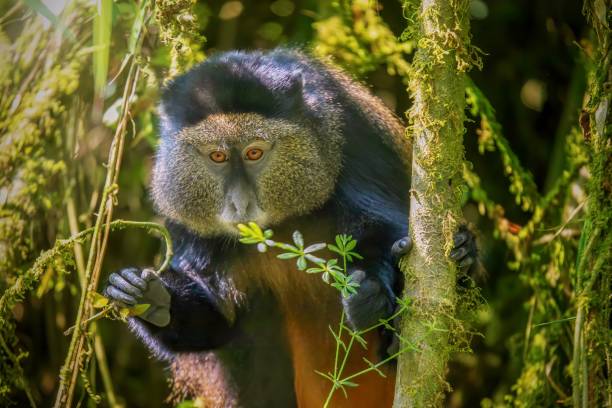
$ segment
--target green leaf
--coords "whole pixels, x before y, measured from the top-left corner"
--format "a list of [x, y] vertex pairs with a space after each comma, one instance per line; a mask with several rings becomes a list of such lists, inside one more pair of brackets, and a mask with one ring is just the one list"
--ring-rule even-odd
[[119, 313], [120, 317], [124, 320], [127, 319], [127, 318], [130, 314], [130, 309], [126, 307], [119, 309]]
[[328, 244], [328, 246], [327, 246], [330, 251], [337, 253], [341, 255], [342, 255], [342, 251], [336, 246], [332, 244]]
[[304, 246], [304, 242], [302, 234], [299, 231], [295, 230], [292, 237], [294, 242], [299, 248], [303, 248]]
[[134, 20], [128, 44], [128, 49], [131, 54], [134, 54], [136, 50], [136, 46], [141, 33], [144, 22], [145, 17], [145, 13], [148, 6], [147, 1], [141, 1], [137, 16]]
[[330, 332], [334, 338], [336, 343], [341, 346], [345, 351], [347, 347], [345, 343], [340, 336], [338, 332], [337, 334], [331, 327], [332, 326], [328, 326], [328, 328]]
[[129, 315], [132, 316], [139, 316], [146, 312], [151, 306], [150, 304], [137, 304], [129, 309]]
[[297, 268], [302, 271], [306, 269], [307, 265], [305, 258], [302, 256], [300, 256], [297, 261]]
[[331, 382], [335, 382], [333, 377], [331, 373], [327, 374], [321, 372], [317, 370], [314, 370], [317, 374], [331, 381]]
[[282, 253], [278, 255], [277, 256], [278, 259], [285, 259], [283, 260], [294, 258], [300, 256], [299, 254], [290, 252], [286, 252], [288, 253]]
[[354, 339], [365, 349], [367, 349], [367, 342], [362, 336], [360, 333], [361, 332], [353, 331], [352, 330], [351, 334]]
[[344, 236], [340, 235], [337, 235], [335, 239], [336, 244], [338, 248], [343, 250], [344, 248], [344, 243], [342, 237]]
[[324, 243], [317, 243], [310, 245], [304, 249], [304, 253], [310, 253], [326, 248], [327, 245]]
[[348, 242], [345, 248], [345, 251], [350, 251], [356, 247], [357, 242], [354, 240], [352, 240]]
[[95, 309], [99, 309], [103, 308], [108, 305], [110, 300], [102, 295], [96, 292], [92, 292], [90, 295], [92, 298], [92, 305]]
[[357, 384], [346, 380], [342, 380], [341, 383], [343, 386], [352, 387], [356, 387], [359, 385]]
[[288, 251], [299, 252], [298, 248], [297, 248], [292, 245], [284, 243], [277, 243], [277, 247]]
[[321, 258], [314, 256], [310, 254], [306, 254], [305, 256], [307, 260], [308, 260], [316, 264], [320, 264], [325, 263], [325, 260]]
[[369, 367], [369, 368], [378, 373], [381, 377], [386, 378], [386, 375], [373, 363], [364, 357], [363, 360]]
[[408, 297], [403, 298], [397, 297], [396, 300], [402, 311], [406, 310], [410, 308], [412, 303], [412, 299]]
[[177, 405], [176, 408], [198, 408], [200, 405], [191, 400], [184, 400]]
[[246, 244], [255, 244], [259, 242], [257, 239], [251, 238], [241, 238], [240, 237], [239, 242]]
[[[355, 252], [349, 252], [347, 255], [347, 257], [354, 257], [360, 260], [361, 260], [365, 259], [359, 254]], [[352, 262], [352, 259], [351, 260]]]
[[241, 235], [251, 236], [251, 232], [250, 228], [243, 224], [237, 224], [237, 227]]
[[256, 235], [259, 237], [263, 237], [263, 233], [259, 225], [254, 222], [249, 222], [248, 224], [251, 229], [255, 235]]

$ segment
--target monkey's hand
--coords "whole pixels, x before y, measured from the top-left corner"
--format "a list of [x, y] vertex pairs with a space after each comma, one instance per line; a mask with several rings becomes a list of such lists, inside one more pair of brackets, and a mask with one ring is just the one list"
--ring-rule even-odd
[[143, 313], [137, 317], [159, 327], [166, 327], [170, 322], [170, 294], [156, 274], [150, 269], [125, 268], [109, 276], [109, 284], [104, 291], [104, 295], [110, 299], [122, 305], [130, 307], [139, 304], [150, 304], [150, 307]]
[[475, 235], [463, 224], [454, 235], [454, 247], [450, 253], [450, 258], [454, 260], [460, 268], [467, 270], [471, 269], [472, 265], [476, 264], [478, 260], [478, 249]]
[[[460, 268], [467, 269], [477, 262], [478, 252], [475, 235], [463, 224], [454, 235], [454, 247], [450, 253], [450, 258], [455, 261]], [[409, 252], [412, 246], [410, 237], [404, 237], [393, 244], [391, 251], [394, 257], [398, 259]]]
[[351, 273], [351, 279], [359, 285], [356, 293], [341, 299], [348, 323], [356, 330], [364, 330], [378, 323], [380, 319], [386, 318], [390, 316], [393, 310], [395, 301], [389, 292], [384, 286], [380, 279], [376, 277], [368, 277], [364, 271], [357, 269]]
[[[392, 314], [396, 304], [395, 296], [391, 288], [387, 288], [379, 277], [375, 276], [367, 276], [364, 271], [359, 269], [351, 272], [351, 279], [359, 285], [356, 293], [351, 295], [347, 298], [343, 298], [342, 301], [347, 320], [352, 327], [357, 330], [364, 330], [378, 323], [382, 319], [388, 318]], [[391, 253], [395, 257], [402, 253], [406, 253], [410, 250], [412, 243], [410, 237], [404, 237], [394, 243], [391, 249]]]

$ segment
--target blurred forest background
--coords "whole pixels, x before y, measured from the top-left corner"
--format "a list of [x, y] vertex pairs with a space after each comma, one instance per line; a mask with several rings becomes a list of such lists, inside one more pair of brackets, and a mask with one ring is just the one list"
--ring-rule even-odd
[[[118, 1], [0, 0], [0, 293], [19, 282], [18, 290], [7, 292], [0, 303], [0, 382], [0, 405], [28, 406], [30, 397], [44, 407], [52, 404], [59, 385], [58, 375], [71, 339], [63, 333], [74, 324], [89, 244], [79, 245], [27, 272], [40, 252], [94, 224], [103, 192], [115, 201], [112, 218], [145, 221], [157, 220], [146, 191], [157, 138], [155, 108], [159, 87], [167, 79], [217, 51], [236, 49], [269, 49], [280, 45], [300, 47], [331, 59], [363, 81], [402, 118], [411, 104], [406, 85], [415, 44], [404, 32], [411, 22], [398, 0], [328, 2], [311, 0], [241, 1]], [[609, 33], [610, 12], [607, 1], [580, 1], [514, 0], [473, 0], [470, 5], [472, 42], [482, 50], [482, 69], [470, 71], [469, 110], [465, 143], [467, 161], [465, 217], [478, 228], [487, 278], [479, 283], [484, 301], [474, 320], [473, 352], [456, 354], [450, 364], [448, 407], [570, 405], [576, 392], [576, 361], [587, 367], [577, 390], [596, 406], [610, 406], [610, 255], [610, 233], [600, 225], [610, 218], [610, 207], [603, 219], [591, 217], [584, 199], [594, 181], [584, 164], [596, 162], [595, 131], [589, 130], [596, 110], [588, 101], [610, 98], [609, 78], [600, 72]], [[94, 358], [83, 369], [76, 400], [92, 401], [87, 392], [103, 396], [102, 405], [122, 404], [131, 407], [161, 407], [169, 392], [163, 364], [152, 359], [122, 321], [100, 319], [87, 351]], [[111, 233], [99, 280], [124, 265], [148, 265], [161, 262], [159, 240], [136, 228]], [[125, 135], [120, 170], [110, 189], [103, 190], [112, 141], [121, 132]], [[607, 186], [596, 200], [610, 203], [610, 159], [597, 169]], [[575, 343], [576, 313], [582, 306], [584, 323], [581, 344]], [[581, 263], [586, 245], [593, 255]], [[603, 133], [609, 134], [609, 120], [604, 116]], [[583, 279], [579, 272], [585, 268], [594, 272]], [[579, 300], [583, 287], [591, 298]]]

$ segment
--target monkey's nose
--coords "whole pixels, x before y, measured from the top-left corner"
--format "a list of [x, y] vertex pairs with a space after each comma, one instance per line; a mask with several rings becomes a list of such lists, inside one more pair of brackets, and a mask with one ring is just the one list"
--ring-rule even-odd
[[247, 217], [249, 211], [252, 206], [249, 198], [242, 196], [237, 196], [239, 197], [234, 196], [231, 201], [232, 211], [236, 214], [236, 218], [243, 220]]
[[236, 189], [227, 193], [225, 204], [220, 217], [227, 222], [233, 223], [238, 222], [245, 222], [254, 220], [257, 218], [259, 210], [254, 197], [246, 192], [242, 189]]

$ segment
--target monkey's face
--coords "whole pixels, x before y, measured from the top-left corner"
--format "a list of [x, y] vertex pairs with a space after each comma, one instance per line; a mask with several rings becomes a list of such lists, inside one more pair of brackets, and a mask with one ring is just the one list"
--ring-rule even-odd
[[277, 224], [289, 217], [308, 213], [324, 204], [333, 192], [340, 165], [340, 147], [338, 143], [323, 143], [307, 126], [281, 119], [271, 119], [252, 113], [215, 114], [196, 125], [182, 130], [175, 137], [162, 139], [159, 149], [153, 175], [152, 187], [153, 199], [162, 214], [185, 225], [202, 234], [237, 233], [236, 224], [251, 221], [265, 226]]

